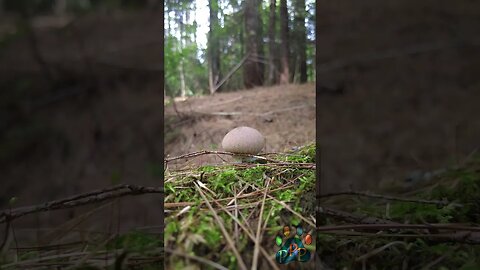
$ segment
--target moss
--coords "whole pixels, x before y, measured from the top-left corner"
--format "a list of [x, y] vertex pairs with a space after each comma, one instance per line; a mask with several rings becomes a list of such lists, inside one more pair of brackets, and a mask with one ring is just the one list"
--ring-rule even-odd
[[[375, 249], [384, 247], [390, 243], [395, 242], [396, 244], [382, 250], [378, 255], [372, 256], [365, 261], [365, 266], [369, 269], [420, 269], [428, 262], [432, 262], [444, 255], [444, 258], [435, 265], [434, 269], [480, 269], [480, 246], [453, 242], [446, 242], [433, 238], [423, 238], [387, 236], [388, 231], [384, 231], [382, 237], [363, 233], [358, 236], [349, 236], [323, 233], [317, 235], [317, 240], [323, 248], [318, 253], [325, 263], [331, 267], [338, 269], [344, 267], [353, 269], [362, 267], [362, 261], [355, 260]], [[396, 222], [421, 224], [428, 223], [466, 223], [472, 225], [479, 224], [480, 206], [480, 158], [476, 157], [463, 167], [450, 169], [439, 175], [426, 187], [407, 198], [434, 200], [448, 202], [448, 204], [428, 204], [416, 202], [388, 201], [388, 212], [386, 201], [362, 197], [355, 199], [335, 200], [335, 205], [330, 205], [334, 200], [328, 200], [322, 201], [322, 205], [334, 207], [340, 210], [351, 211], [383, 219], [389, 219]], [[344, 221], [334, 218], [325, 218], [325, 225], [340, 225]], [[401, 198], [403, 194], [389, 194]], [[414, 230], [406, 233], [413, 234]]]
[[[181, 209], [174, 209], [174, 212], [166, 217], [166, 246], [182, 250], [187, 253], [193, 252], [196, 256], [208, 258], [214, 261], [218, 261], [223, 265], [235, 268], [237, 264], [236, 257], [224, 252], [220, 255], [218, 250], [224, 250], [227, 243], [217, 223], [209, 209], [204, 204], [200, 205], [203, 201], [195, 187], [193, 181], [201, 180], [205, 187], [213, 192], [201, 189], [209, 199], [229, 234], [232, 238], [234, 234], [235, 221], [211, 201], [218, 200], [224, 207], [238, 193], [243, 190], [242, 194], [248, 194], [249, 196], [237, 199], [237, 203], [249, 208], [242, 209], [238, 219], [249, 218], [249, 226], [255, 228], [260, 207], [257, 203], [261, 203], [263, 196], [263, 192], [258, 192], [253, 186], [261, 190], [265, 188], [267, 179], [271, 179], [269, 186], [269, 190], [278, 189], [270, 193], [272, 197], [289, 204], [293, 208], [306, 217], [313, 213], [315, 174], [313, 170], [298, 168], [294, 166], [288, 167], [273, 166], [266, 164], [254, 164], [247, 168], [240, 166], [204, 166], [192, 169], [187, 175], [181, 174], [177, 177], [173, 172], [167, 176], [170, 180], [165, 186], [167, 202], [189, 202], [195, 205], [184, 215], [175, 216]], [[302, 220], [285, 210], [283, 206], [273, 200], [266, 199], [264, 207], [263, 222], [268, 220], [263, 238], [266, 243], [274, 243], [275, 237], [285, 224], [300, 224], [305, 225]], [[301, 148], [294, 152], [276, 155], [272, 158], [283, 162], [287, 161], [293, 163], [308, 163], [314, 161], [316, 145], [312, 144]], [[254, 244], [239, 226], [239, 238], [235, 240], [237, 248], [249, 258]], [[198, 241], [191, 245], [187, 245], [186, 239], [200, 237], [206, 241]], [[313, 199], [309, 201], [310, 206], [306, 207], [302, 202], [309, 193]], [[180, 225], [187, 222], [190, 226], [178, 229]], [[275, 251], [271, 245], [273, 255]]]

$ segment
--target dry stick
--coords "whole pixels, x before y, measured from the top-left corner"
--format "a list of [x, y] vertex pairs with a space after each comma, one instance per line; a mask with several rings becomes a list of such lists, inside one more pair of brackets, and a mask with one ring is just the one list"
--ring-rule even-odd
[[[234, 184], [234, 201], [235, 211], [234, 209], [235, 216], [238, 220], [238, 214], [237, 197], [236, 186]], [[234, 230], [234, 238], [237, 239], [238, 239], [239, 236], [238, 231], [238, 225], [239, 224], [235, 223]], [[228, 204], [227, 205], [228, 207]]]
[[200, 106], [196, 108], [197, 110], [204, 107], [208, 105], [209, 108], [210, 106], [210, 108], [214, 106], [222, 105], [234, 102], [240, 100], [244, 98], [244, 96], [241, 96], [228, 100], [215, 103], [208, 104]]
[[450, 250], [439, 257], [433, 261], [422, 268], [422, 270], [427, 270], [431, 268], [442, 261], [443, 260], [447, 257], [451, 255], [452, 253], [457, 251], [458, 250], [464, 246], [462, 245], [458, 246], [453, 249], [450, 249]]
[[165, 163], [180, 159], [186, 159], [209, 154], [221, 155], [240, 156], [251, 157], [260, 159], [272, 162], [272, 163], [276, 163], [279, 162], [273, 159], [266, 158], [262, 156], [258, 155], [242, 154], [235, 153], [222, 151], [209, 151], [206, 150], [202, 151], [194, 152], [175, 157], [165, 159]]
[[[246, 220], [245, 216], [240, 212], [239, 211], [240, 215], [241, 216], [245, 223], [245, 225], [237, 218], [230, 213], [225, 207], [215, 200], [214, 202], [226, 213], [244, 230], [247, 235], [252, 241], [256, 241], [254, 234], [253, 236], [253, 232], [250, 227], [250, 226]], [[277, 265], [263, 247], [260, 247], [260, 250], [264, 256], [270, 264], [273, 270], [274, 269], [279, 270], [278, 266]]]
[[405, 246], [407, 245], [405, 242], [401, 241], [395, 241], [393, 242], [387, 243], [387, 244], [383, 246], [373, 250], [355, 259], [356, 262], [365, 261], [369, 258], [376, 255], [386, 249], [393, 245], [402, 244]]
[[[352, 191], [346, 191], [342, 192], [330, 193], [322, 195], [321, 194], [320, 198], [324, 198], [345, 195], [354, 195], [375, 198], [388, 200], [395, 201], [412, 202], [417, 203], [432, 204], [445, 206], [449, 204], [451, 204], [447, 201], [434, 200], [414, 199], [404, 198], [386, 195], [375, 194], [373, 193], [368, 192]], [[451, 203], [454, 205], [458, 207], [462, 207], [463, 205], [456, 203]]]
[[337, 230], [361, 230], [363, 229], [372, 230], [401, 229], [423, 229], [452, 230], [474, 232], [480, 232], [480, 227], [462, 226], [458, 225], [434, 224], [358, 224], [356, 225], [343, 225], [327, 226], [323, 226], [317, 227], [317, 231], [321, 232], [325, 232]]
[[[253, 230], [248, 222], [249, 217], [245, 217], [245, 215], [241, 212], [239, 212], [240, 216], [241, 216], [244, 223], [245, 223], [246, 227], [248, 227], [248, 232], [246, 229], [247, 234], [251, 234], [252, 236], [252, 241], [256, 241], [255, 240], [253, 236]], [[218, 202], [217, 204], [219, 204]], [[241, 224], [240, 226], [242, 226]]]
[[327, 207], [321, 207], [319, 213], [324, 214], [335, 218], [340, 219], [349, 223], [372, 224], [401, 224], [387, 219], [383, 219], [375, 217], [364, 215], [355, 214]]
[[472, 244], [480, 244], [480, 232], [464, 232], [466, 231], [451, 233], [429, 234], [403, 234], [381, 233], [371, 233], [352, 231], [342, 231], [330, 231], [327, 233], [338, 235], [354, 236], [371, 237], [377, 238], [382, 237], [417, 238], [430, 238], [434, 240], [445, 242], [456, 242]]
[[[297, 212], [295, 211], [289, 206], [285, 203], [277, 199], [270, 195], [266, 195], [270, 198], [284, 207], [289, 211], [304, 221], [311, 226], [315, 228], [317, 226], [309, 220], [304, 217]], [[249, 185], [255, 189], [259, 190], [259, 188], [249, 183], [245, 182], [245, 183]]]
[[243, 168], [249, 168], [262, 166], [267, 167], [294, 167], [300, 169], [308, 169], [315, 170], [317, 166], [313, 163], [298, 163], [278, 162], [278, 161], [274, 163], [254, 164], [247, 164], [249, 163], [241, 164], [226, 164], [222, 166], [230, 166], [232, 165], [236, 167]]
[[229, 269], [219, 264], [212, 261], [208, 260], [204, 258], [198, 257], [196, 256], [183, 253], [166, 248], [165, 247], [164, 251], [175, 255], [180, 256], [200, 262], [220, 270], [227, 270]]
[[239, 265], [242, 270], [247, 270], [245, 263], [242, 258], [235, 246], [235, 245], [229, 235], [220, 219], [213, 208], [205, 195], [201, 189], [198, 185], [198, 184], [194, 183], [196, 188], [197, 189], [207, 205], [218, 224], [224, 236], [231, 248], [233, 253], [234, 253], [237, 258], [238, 262]]
[[307, 104], [308, 105], [302, 105], [294, 106], [282, 109], [274, 110], [261, 113], [248, 113], [240, 111], [234, 112], [236, 111], [230, 112], [210, 112], [194, 111], [194, 113], [205, 115], [222, 116], [234, 116], [238, 115], [253, 116], [260, 116], [258, 117], [266, 116], [277, 113], [290, 111], [308, 107], [315, 107], [315, 105], [311, 105]]
[[270, 209], [265, 221], [262, 229], [262, 235], [263, 235], [265, 231], [268, 224], [268, 221], [274, 209], [273, 205]]
[[250, 56], [250, 53], [247, 53], [241, 61], [225, 76], [215, 87], [211, 90], [212, 94], [216, 92], [234, 73], [239, 69]]
[[309, 220], [304, 217], [297, 212], [292, 209], [291, 208], [291, 207], [287, 205], [287, 204], [283, 202], [278, 200], [270, 195], [268, 195], [269, 197], [275, 201], [280, 204], [295, 215], [304, 221], [308, 224], [313, 227], [316, 227], [316, 225]]
[[8, 264], [2, 265], [2, 269], [11, 267], [15, 266], [28, 265], [35, 262], [52, 260], [53, 259], [57, 259], [68, 258], [76, 256], [82, 256], [87, 254], [90, 252], [72, 252], [74, 253], [69, 253], [65, 254], [55, 255], [44, 257], [20, 261]]
[[23, 207], [12, 209], [11, 211], [7, 210], [0, 213], [0, 224], [6, 222], [9, 217], [10, 221], [28, 214], [59, 209], [66, 209], [84, 205], [96, 203], [105, 201], [109, 199], [132, 195], [139, 195], [153, 193], [164, 193], [163, 187], [147, 187], [127, 184], [95, 191], [69, 197], [64, 199], [52, 201], [45, 203], [32, 206]]
[[233, 203], [237, 204], [236, 203], [237, 198], [239, 198], [239, 196], [243, 195], [243, 193], [247, 187], [248, 186], [246, 186], [242, 188], [238, 194], [235, 194], [234, 198], [228, 203], [227, 202], [227, 206], [231, 205]]
[[[177, 202], [175, 203], [164, 203], [164, 207], [167, 208], [174, 208], [179, 207], [190, 206], [196, 204], [195, 202]], [[263, 191], [264, 190], [260, 190], [249, 193], [240, 195], [239, 196], [238, 194], [237, 199], [241, 199], [249, 197], [252, 197], [262, 193]], [[287, 189], [292, 187], [294, 185], [287, 185], [289, 186], [284, 186], [274, 189], [270, 190], [270, 194], [271, 193], [281, 190]], [[235, 198], [230, 197], [214, 200], [219, 202], [227, 200], [232, 200]], [[198, 206], [205, 203], [200, 202]]]
[[[104, 246], [105, 245], [110, 241], [114, 239], [117, 235], [110, 235], [109, 237], [91, 251], [84, 256], [73, 265], [65, 269], [65, 270], [76, 269], [80, 266], [95, 254], [95, 252], [98, 252], [100, 247]], [[108, 253], [104, 253], [107, 255], [108, 255]]]
[[112, 204], [111, 203], [106, 203], [97, 207], [70, 220], [58, 226], [41, 238], [43, 240], [40, 242], [52, 243], [60, 240], [64, 237], [79, 225], [91, 216], [96, 212]]
[[64, 247], [72, 246], [76, 246], [81, 244], [85, 244], [85, 242], [81, 241], [73, 241], [75, 242], [71, 242], [60, 244], [44, 245], [38, 246], [34, 246], [20, 247], [16, 248], [16, 249], [24, 251], [38, 251], [45, 250], [43, 251], [51, 250], [55, 250]]
[[252, 266], [251, 268], [252, 270], [256, 270], [257, 268], [258, 260], [258, 256], [261, 239], [262, 218], [264, 209], [264, 206], [270, 182], [270, 178], [268, 178], [261, 206], [260, 213], [257, 225], [257, 228], [256, 237], [254, 249]]

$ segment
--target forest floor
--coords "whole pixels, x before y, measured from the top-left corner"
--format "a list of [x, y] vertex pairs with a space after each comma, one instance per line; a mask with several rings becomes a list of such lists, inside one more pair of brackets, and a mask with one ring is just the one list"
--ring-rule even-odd
[[322, 193], [349, 189], [376, 190], [408, 179], [412, 176], [445, 168], [461, 163], [480, 147], [480, 78], [480, 52], [479, 48], [480, 20], [475, 10], [479, 10], [480, 3], [464, 0], [451, 5], [446, 1], [396, 1], [373, 0], [369, 1], [336, 1], [323, 4], [317, 15], [318, 20], [317, 83], [328, 86], [344, 85], [344, 95], [320, 97], [318, 137], [321, 145], [322, 165]]
[[[266, 152], [282, 152], [311, 143], [315, 141], [315, 87], [313, 83], [301, 85], [289, 85], [257, 88], [227, 93], [218, 93], [212, 96], [192, 97], [182, 102], [177, 102], [175, 108], [170, 104], [166, 105], [165, 112], [165, 154], [170, 157], [202, 150], [221, 150], [221, 142], [225, 134], [232, 129], [239, 126], [248, 126], [258, 129], [266, 138]], [[200, 157], [192, 161], [201, 164], [207, 162], [222, 162], [218, 157]]]
[[[66, 87], [60, 87], [55, 91], [46, 91], [42, 70], [33, 59], [25, 36], [11, 36], [0, 41], [0, 69], [2, 113], [0, 167], [1, 173], [0, 208], [6, 208], [10, 197], [18, 197], [15, 207], [35, 204], [123, 182], [155, 186], [160, 180], [161, 126], [165, 124], [165, 155], [173, 156], [203, 149], [218, 149], [223, 135], [237, 125], [251, 125], [267, 136], [267, 151], [283, 151], [312, 141], [315, 137], [315, 92], [313, 84], [270, 87], [193, 98], [176, 103], [179, 116], [170, 104], [166, 106], [165, 123], [159, 111], [162, 105], [159, 39], [160, 14], [88, 15], [75, 23], [84, 43], [75, 40], [74, 30], [43, 29], [38, 32], [39, 43], [46, 60], [67, 71]], [[479, 1], [460, 1], [465, 4], [450, 5], [448, 1], [374, 1], [333, 2], [322, 6], [317, 15], [319, 19], [319, 85], [345, 85], [344, 95], [321, 96], [318, 132], [322, 156], [322, 192], [344, 190], [351, 187], [358, 189], [377, 189], [396, 181], [402, 181], [413, 172], [427, 172], [465, 161], [480, 145], [480, 95], [478, 35], [480, 30], [478, 13]], [[119, 200], [116, 206], [97, 212], [99, 219], [109, 216], [113, 223], [81, 228], [108, 231], [157, 224], [161, 201], [155, 195]], [[16, 224], [20, 237], [38, 237], [38, 231], [29, 228], [51, 228], [86, 210], [80, 209], [26, 218]], [[97, 74], [99, 81], [98, 91], [90, 97], [84, 94], [89, 71]], [[240, 116], [211, 115], [220, 112], [241, 112]], [[202, 157], [194, 161], [200, 163], [211, 161]]]

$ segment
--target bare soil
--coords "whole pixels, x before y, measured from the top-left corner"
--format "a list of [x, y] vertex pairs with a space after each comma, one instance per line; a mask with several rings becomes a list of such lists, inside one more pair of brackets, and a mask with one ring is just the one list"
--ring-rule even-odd
[[[195, 97], [189, 98], [185, 101], [176, 103], [177, 113], [172, 105], [166, 106], [165, 111], [166, 122], [165, 145], [165, 154], [171, 157], [202, 150], [221, 150], [221, 142], [225, 134], [232, 129], [239, 126], [250, 126], [260, 131], [266, 138], [266, 152], [283, 152], [315, 141], [315, 88], [313, 83], [301, 85], [286, 85], [270, 87], [265, 87], [226, 93], [218, 93], [212, 96]], [[203, 164], [207, 162], [221, 162], [222, 160], [215, 156], [202, 156], [193, 161], [197, 164]]]

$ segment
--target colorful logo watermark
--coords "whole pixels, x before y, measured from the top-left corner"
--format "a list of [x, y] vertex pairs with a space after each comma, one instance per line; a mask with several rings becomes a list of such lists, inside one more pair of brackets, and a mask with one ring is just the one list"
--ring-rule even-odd
[[280, 247], [275, 256], [276, 261], [280, 264], [287, 264], [295, 261], [306, 262], [310, 260], [311, 256], [311, 252], [304, 247], [312, 244], [312, 238], [311, 234], [307, 233], [304, 236], [304, 232], [301, 226], [294, 227], [293, 234], [290, 226], [284, 226], [283, 231], [283, 236], [287, 239], [283, 243], [283, 238], [279, 235], [275, 237], [276, 245]]

